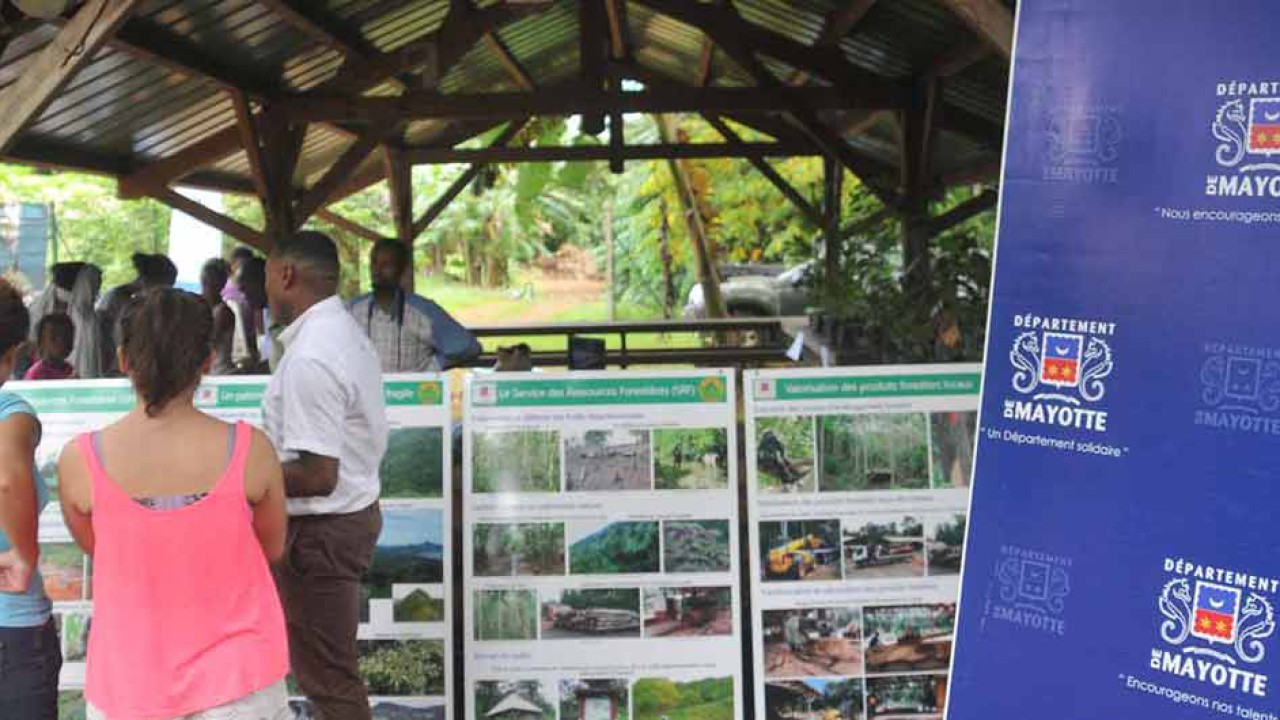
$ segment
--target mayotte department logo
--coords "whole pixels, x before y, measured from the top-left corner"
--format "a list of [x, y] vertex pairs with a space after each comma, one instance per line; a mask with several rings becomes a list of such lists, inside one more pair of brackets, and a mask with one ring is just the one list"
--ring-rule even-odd
[[1057, 635], [1065, 635], [1066, 625], [1063, 616], [1067, 597], [1071, 589], [1069, 570], [1071, 561], [1059, 556], [1005, 545], [996, 567], [995, 578], [999, 591], [987, 604], [986, 615], [992, 619], [1035, 630]]
[[1046, 155], [1047, 162], [1043, 176], [1045, 180], [1078, 184], [1114, 184], [1118, 182], [1118, 162], [1123, 134], [1119, 111], [1116, 107], [1098, 106], [1059, 106], [1049, 110], [1045, 125]]
[[1280, 164], [1271, 160], [1272, 156], [1280, 154], [1280, 81], [1218, 83], [1217, 89], [1219, 104], [1211, 125], [1212, 136], [1217, 142], [1213, 156], [1220, 169], [1233, 170], [1234, 174], [1211, 174], [1206, 177], [1205, 194], [1209, 196], [1248, 197], [1280, 197]]
[[1202, 406], [1195, 413], [1195, 424], [1237, 432], [1280, 435], [1280, 349], [1246, 346], [1215, 342], [1205, 345], [1206, 356], [1200, 372]]
[[1027, 329], [1016, 336], [1008, 357], [1013, 369], [1012, 388], [1025, 399], [1005, 401], [1005, 418], [1045, 424], [1105, 431], [1106, 411], [1090, 407], [1102, 400], [1106, 393], [1106, 382], [1114, 368], [1112, 350], [1108, 339], [1114, 332], [1114, 323], [1031, 316], [1019, 316], [1014, 325]]
[[1273, 594], [1280, 583], [1274, 579], [1167, 558], [1164, 569], [1176, 576], [1166, 582], [1156, 601], [1160, 613], [1159, 636], [1169, 647], [1152, 649], [1151, 669], [1259, 696], [1266, 695], [1267, 677], [1249, 668], [1263, 661], [1267, 651], [1267, 640], [1275, 634], [1276, 627], [1273, 603], [1268, 594]]

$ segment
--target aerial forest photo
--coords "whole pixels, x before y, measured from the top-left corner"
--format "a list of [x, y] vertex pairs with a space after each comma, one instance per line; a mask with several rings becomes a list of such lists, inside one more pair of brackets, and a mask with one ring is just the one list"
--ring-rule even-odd
[[553, 431], [504, 431], [500, 432], [474, 432], [472, 453], [473, 493], [555, 493], [561, 490], [561, 452], [560, 433]]
[[763, 417], [756, 420], [756, 461], [759, 489], [762, 493], [802, 493], [813, 492], [816, 488], [815, 445], [814, 418], [806, 416], [793, 417]]
[[728, 487], [728, 452], [727, 431], [722, 428], [704, 428], [700, 429], [660, 429], [652, 431], [654, 448], [653, 457], [656, 490], [689, 490], [722, 489]]
[[482, 577], [563, 575], [565, 570], [564, 523], [557, 523], [474, 524], [473, 531], [474, 575]]
[[438, 498], [442, 496], [443, 482], [443, 429], [438, 427], [409, 427], [390, 430], [387, 449], [379, 470], [383, 498]]
[[401, 584], [416, 585], [441, 583], [443, 579], [443, 513], [438, 509], [389, 505], [382, 505], [383, 526], [375, 547], [371, 564], [363, 579], [361, 594], [361, 621], [369, 621], [369, 599], [392, 599], [393, 586]]
[[927, 489], [930, 485], [929, 454], [929, 429], [926, 415], [918, 413], [896, 413], [892, 414], [865, 414], [824, 416], [820, 420], [821, 430], [819, 440], [822, 458], [820, 488], [824, 492]]
[[570, 535], [576, 538], [570, 548], [570, 573], [577, 575], [602, 574], [654, 573], [660, 572], [659, 543], [659, 524], [655, 522], [627, 522], [597, 523], [580, 522], [570, 524]]

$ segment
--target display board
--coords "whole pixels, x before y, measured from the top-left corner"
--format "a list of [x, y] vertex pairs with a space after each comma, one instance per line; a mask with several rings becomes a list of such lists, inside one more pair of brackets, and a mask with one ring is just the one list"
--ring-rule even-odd
[[465, 394], [464, 489], [464, 623], [468, 719], [518, 717], [548, 720], [659, 720], [665, 718], [740, 720], [741, 652], [736, 477], [735, 389], [732, 371], [704, 370], [672, 372], [583, 373], [504, 373], [470, 376]]
[[979, 438], [949, 718], [956, 720], [1119, 718], [1275, 718], [1280, 712], [1280, 654], [1275, 618], [1280, 582], [1274, 515], [1280, 504], [1280, 361], [1275, 309], [1280, 302], [1280, 211], [1280, 76], [1275, 63], [1278, 5], [1272, 0], [1060, 0], [1019, 4]]
[[976, 423], [979, 377], [977, 364], [752, 371], [745, 375], [748, 503], [752, 583], [754, 684], [757, 717], [775, 720], [798, 718], [933, 718], [940, 717], [946, 696]]
[[[390, 431], [388, 450], [381, 469], [383, 529], [363, 591], [359, 637], [361, 671], [370, 687], [375, 718], [442, 720], [450, 716], [451, 673], [450, 518], [451, 419], [447, 378], [435, 375], [392, 375], [383, 381]], [[55, 501], [41, 517], [42, 574], [54, 604], [65, 660], [60, 683], [64, 718], [83, 717], [84, 660], [92, 613], [92, 566], [72, 540]], [[37, 454], [37, 469], [56, 494], [57, 460], [65, 444], [79, 433], [98, 430], [134, 408], [134, 395], [128, 383], [120, 380], [8, 383], [4, 388], [28, 399], [38, 411], [44, 432]], [[208, 378], [196, 393], [196, 407], [227, 421], [243, 420], [259, 426], [266, 378]], [[305, 710], [305, 700], [293, 701], [299, 710]]]

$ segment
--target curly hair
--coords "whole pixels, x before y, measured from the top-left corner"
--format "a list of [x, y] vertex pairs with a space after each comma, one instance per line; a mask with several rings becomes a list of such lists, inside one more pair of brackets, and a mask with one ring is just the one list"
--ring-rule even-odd
[[147, 415], [153, 416], [162, 411], [168, 403], [194, 387], [200, 380], [202, 367], [212, 352], [213, 319], [211, 307], [200, 297], [185, 291], [169, 288], [154, 288], [136, 294], [125, 308], [120, 321], [121, 346], [135, 390], [144, 401]]
[[27, 341], [30, 331], [30, 314], [19, 291], [5, 279], [0, 278], [0, 354], [7, 353], [15, 347]]

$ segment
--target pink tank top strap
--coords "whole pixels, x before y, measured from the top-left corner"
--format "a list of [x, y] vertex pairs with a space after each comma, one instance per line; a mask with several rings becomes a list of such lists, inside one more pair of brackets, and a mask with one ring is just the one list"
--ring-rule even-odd
[[92, 503], [96, 506], [114, 499], [116, 489], [109, 479], [98, 453], [93, 433], [87, 432], [77, 436], [75, 442], [90, 474]]
[[243, 495], [244, 489], [244, 478], [246, 473], [249, 452], [251, 447], [253, 427], [244, 421], [238, 421], [234, 427], [234, 441], [232, 453], [224, 475], [220, 479], [217, 485], [210, 490], [210, 494], [223, 492], [224, 487], [233, 489]]

